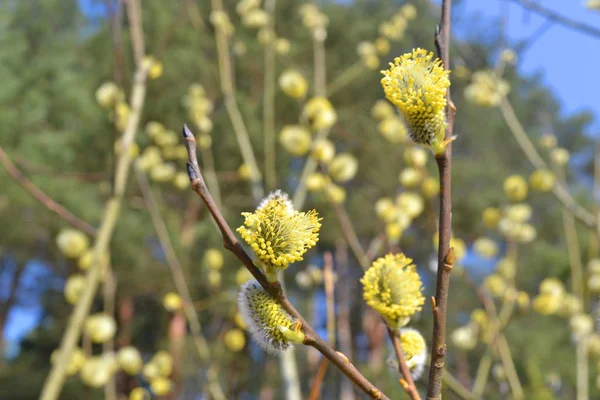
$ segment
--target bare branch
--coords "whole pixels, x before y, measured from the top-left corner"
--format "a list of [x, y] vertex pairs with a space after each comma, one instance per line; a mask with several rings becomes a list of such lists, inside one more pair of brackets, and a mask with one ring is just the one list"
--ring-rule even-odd
[[217, 207], [205, 183], [198, 165], [195, 149], [195, 139], [188, 127], [184, 125], [183, 136], [190, 160], [187, 165], [189, 178], [192, 184], [192, 188], [202, 199], [217, 225], [222, 235], [225, 248], [233, 253], [244, 265], [266, 291], [293, 317], [300, 322], [305, 333], [304, 344], [315, 348], [320, 352], [358, 387], [373, 399], [389, 399], [384, 394], [361, 374], [348, 359], [328, 345], [299, 313], [284, 294], [280, 282], [271, 283], [254, 264], [250, 257], [243, 248]]
[[[183, 298], [183, 310], [191, 331], [194, 343], [199, 356], [202, 362], [208, 367], [211, 362], [211, 356], [209, 346], [202, 332], [200, 321], [194, 309], [193, 302], [181, 263], [173, 245], [165, 222], [160, 212], [159, 207], [147, 178], [142, 171], [136, 168], [136, 174], [140, 190], [147, 206], [156, 232], [168, 266], [170, 270], [177, 293]], [[218, 380], [212, 381], [210, 373], [207, 377], [209, 380], [208, 388], [213, 399], [224, 400], [225, 396], [219, 383]]]
[[[438, 263], [435, 298], [432, 302], [433, 308], [433, 333], [427, 397], [428, 400], [440, 400], [446, 351], [446, 324], [447, 308], [450, 274], [454, 260], [454, 252], [449, 247], [451, 235], [451, 167], [452, 146], [450, 142], [442, 154], [435, 156], [439, 171], [440, 189], [439, 231]], [[451, 0], [443, 0], [442, 5], [440, 24], [435, 32], [435, 45], [445, 68], [449, 68], [450, 27], [451, 21]], [[446, 141], [452, 136], [455, 112], [456, 110], [450, 96], [450, 92], [448, 88], [446, 109], [447, 125], [445, 135]]]
[[520, 5], [520, 6], [563, 26], [595, 38], [600, 40], [600, 29], [590, 25], [585, 24], [581, 22], [570, 19], [535, 2], [527, 0], [511, 0], [512, 2]]
[[393, 345], [394, 350], [398, 361], [399, 367], [399, 372], [403, 375], [400, 381], [403, 388], [412, 400], [422, 400], [417, 390], [409, 368], [407, 365], [403, 350], [401, 345], [400, 334], [399, 330], [394, 330], [388, 327], [388, 333]]
[[[131, 97], [131, 111], [123, 137], [123, 150], [117, 161], [115, 170], [114, 193], [105, 205], [104, 214], [93, 248], [93, 261], [86, 276], [86, 289], [82, 294], [72, 313], [58, 351], [60, 355], [58, 362], [53, 365], [44, 383], [40, 397], [41, 400], [56, 400], [59, 396], [65, 381], [67, 364], [80, 336], [85, 319], [90, 310], [100, 282], [101, 258], [108, 250], [120, 212], [132, 160], [129, 154], [129, 147], [133, 142], [138, 128], [146, 93], [146, 84], [147, 70], [143, 67], [143, 63], [138, 59]], [[130, 27], [134, 47], [143, 49], [143, 36], [141, 21], [137, 18]], [[132, 12], [139, 15], [139, 3], [135, 0], [129, 0], [127, 4], [131, 13], [131, 8], [138, 8]]]
[[96, 229], [70, 212], [47, 195], [25, 176], [20, 171], [11, 160], [7, 153], [0, 146], [0, 161], [8, 172], [19, 184], [48, 209], [52, 211], [76, 228], [91, 235], [95, 235]]

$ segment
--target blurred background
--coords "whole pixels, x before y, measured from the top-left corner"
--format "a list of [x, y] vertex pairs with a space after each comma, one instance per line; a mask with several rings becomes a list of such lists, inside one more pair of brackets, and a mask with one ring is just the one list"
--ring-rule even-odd
[[[214, 399], [217, 385], [227, 399], [358, 399], [363, 397], [337, 369], [324, 363], [315, 349], [297, 346], [290, 355], [275, 358], [263, 352], [246, 333], [235, 303], [239, 286], [252, 277], [222, 245], [220, 234], [199, 197], [190, 188], [185, 166], [187, 155], [179, 132], [185, 122], [196, 135], [199, 161], [208, 185], [226, 220], [234, 229], [243, 224], [242, 212], [251, 212], [269, 191], [282, 188], [300, 210], [315, 209], [323, 219], [319, 243], [282, 275], [289, 299], [312, 326], [390, 398], [404, 398], [383, 323], [364, 303], [359, 279], [370, 262], [388, 252], [403, 252], [417, 264], [427, 298], [435, 293], [438, 177], [433, 154], [410, 143], [404, 124], [382, 92], [380, 71], [395, 57], [419, 47], [434, 51], [433, 38], [440, 11], [438, 1], [322, 1], [311, 3], [268, 0], [4, 0], [0, 1], [0, 207], [0, 399], [35, 399], [40, 395], [74, 307], [86, 290], [97, 230], [108, 219], [105, 207], [111, 198], [121, 202], [99, 281], [75, 356], [65, 362], [68, 373], [59, 399]], [[600, 34], [600, 1], [454, 0], [452, 13], [451, 94], [457, 109], [453, 150], [453, 244], [458, 257], [451, 281], [444, 398], [600, 399], [600, 337], [596, 321], [600, 278], [598, 191], [600, 187], [598, 73]], [[410, 324], [430, 340], [432, 325], [429, 301]], [[115, 171], [120, 159], [132, 159], [121, 197]], [[426, 372], [416, 385], [424, 393]]]

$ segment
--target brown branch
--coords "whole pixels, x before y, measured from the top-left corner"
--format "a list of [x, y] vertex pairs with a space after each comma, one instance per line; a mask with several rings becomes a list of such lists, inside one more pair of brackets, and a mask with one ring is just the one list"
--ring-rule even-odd
[[[446, 351], [446, 324], [447, 308], [450, 274], [454, 260], [454, 252], [449, 247], [451, 232], [451, 165], [452, 145], [450, 141], [443, 153], [435, 156], [439, 171], [440, 187], [439, 236], [437, 281], [435, 299], [432, 298], [433, 312], [433, 331], [431, 357], [427, 395], [428, 400], [441, 400], [441, 393]], [[435, 35], [435, 45], [445, 68], [449, 68], [449, 56], [451, 12], [451, 0], [443, 0], [442, 5], [440, 24], [437, 28]], [[446, 141], [452, 136], [455, 112], [455, 108], [450, 96], [449, 88], [447, 94], [447, 105], [446, 109], [447, 125], [445, 135]]]
[[202, 199], [215, 221], [223, 237], [224, 248], [232, 252], [244, 265], [261, 285], [291, 316], [299, 321], [304, 329], [305, 337], [304, 344], [313, 347], [319, 351], [357, 386], [373, 399], [389, 399], [383, 393], [363, 376], [346, 357], [337, 352], [318, 336], [315, 331], [290, 302], [284, 294], [279, 282], [270, 283], [262, 273], [254, 264], [250, 257], [243, 248], [217, 207], [206, 185], [198, 165], [196, 153], [196, 142], [194, 136], [187, 126], [184, 126], [183, 131], [184, 142], [188, 151], [189, 161], [187, 165], [188, 175], [192, 184], [192, 188]]
[[84, 182], [88, 182], [107, 181], [111, 179], [111, 172], [88, 172], [66, 171], [55, 171], [49, 170], [47, 166], [35, 164], [25, 159], [19, 158], [14, 159], [15, 164], [21, 169], [34, 174], [37, 176], [47, 176]]
[[365, 270], [369, 267], [370, 262], [370, 258], [365, 252], [361, 245], [353, 225], [344, 206], [345, 205], [334, 203], [333, 206], [340, 228], [341, 232], [362, 269]]
[[[340, 287], [345, 289], [338, 292], [337, 329], [337, 335], [339, 342], [339, 348], [347, 357], [352, 358], [353, 349], [352, 342], [353, 338], [352, 331], [352, 327], [350, 321], [350, 312], [351, 304], [353, 300], [350, 288], [353, 284], [358, 283], [347, 275], [348, 263], [348, 254], [347, 245], [344, 240], [338, 240], [336, 244], [335, 263], [336, 261], [338, 275], [340, 279]], [[355, 400], [357, 397], [349, 381], [343, 381], [341, 387], [340, 398], [347, 400]], [[348, 282], [348, 278], [352, 280], [352, 283]]]
[[335, 347], [336, 339], [335, 303], [334, 294], [334, 288], [333, 259], [331, 252], [327, 251], [324, 256], [324, 266], [323, 270], [326, 299], [327, 329], [328, 337], [328, 341], [332, 347]]
[[513, 2], [522, 6], [522, 7], [531, 11], [563, 26], [587, 35], [600, 39], [600, 29], [590, 25], [570, 19], [535, 2], [527, 0], [510, 0]]
[[[199, 319], [194, 309], [193, 301], [190, 292], [181, 263], [173, 245], [166, 223], [160, 212], [158, 204], [147, 178], [141, 170], [135, 168], [136, 175], [138, 180], [138, 185], [148, 209], [151, 219], [161, 247], [163, 251], [177, 292], [183, 300], [183, 311], [191, 332], [195, 346], [201, 361], [210, 367], [211, 359], [210, 348], [203, 334]], [[207, 388], [212, 398], [220, 400], [225, 398], [225, 397], [218, 381], [212, 381], [209, 375]]]
[[14, 164], [6, 152], [0, 146], [0, 161], [8, 172], [19, 184], [48, 209], [52, 211], [72, 225], [76, 228], [91, 235], [95, 235], [96, 229], [70, 212], [47, 195], [27, 178], [21, 172]]
[[320, 395], [320, 391], [329, 363], [327, 358], [323, 357], [320, 362], [319, 366], [312, 383], [310, 394], [308, 398], [310, 400], [317, 400], [321, 397]]
[[401, 345], [400, 334], [399, 330], [394, 330], [388, 327], [388, 333], [393, 345], [394, 350], [398, 361], [399, 367], [399, 371], [402, 375], [402, 378], [400, 380], [401, 385], [406, 392], [412, 400], [422, 400], [417, 390], [409, 368], [406, 362], [403, 350]]

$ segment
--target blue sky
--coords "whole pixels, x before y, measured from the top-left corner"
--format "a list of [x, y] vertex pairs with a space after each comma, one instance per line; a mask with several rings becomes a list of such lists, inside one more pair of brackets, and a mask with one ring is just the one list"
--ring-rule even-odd
[[[518, 65], [521, 71], [526, 74], [542, 73], [545, 84], [551, 87], [561, 101], [566, 114], [588, 109], [595, 114], [594, 129], [600, 129], [600, 102], [599, 98], [600, 88], [600, 40], [554, 23], [532, 46]], [[463, 0], [462, 8], [465, 12], [473, 13], [475, 24], [477, 14], [485, 18], [500, 18], [505, 11], [508, 16], [506, 30], [509, 41], [515, 43], [520, 39], [525, 39], [544, 23], [545, 19], [534, 14], [509, 0]], [[538, 3], [571, 19], [600, 28], [600, 12], [584, 8], [585, 0], [545, 0]]]

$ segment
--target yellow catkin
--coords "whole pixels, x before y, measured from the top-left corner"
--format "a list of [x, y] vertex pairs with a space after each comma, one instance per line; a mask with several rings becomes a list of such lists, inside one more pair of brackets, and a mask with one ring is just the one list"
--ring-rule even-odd
[[237, 230], [245, 241], [250, 245], [257, 257], [268, 267], [273, 267], [277, 269], [286, 269], [290, 263], [303, 260], [304, 253], [316, 244], [321, 224], [317, 212], [313, 210], [306, 212], [299, 212], [293, 209], [293, 205], [286, 194], [280, 191], [275, 191], [265, 198], [254, 213], [241, 213], [245, 218], [244, 226], [240, 226]]
[[[276, 300], [272, 297], [255, 281], [250, 281], [242, 286], [238, 299], [238, 307], [249, 332], [254, 341], [258, 344], [266, 351], [272, 354], [276, 354], [287, 349], [292, 342], [283, 334], [283, 330], [294, 331], [296, 322], [281, 306]], [[303, 334], [299, 334], [297, 342], [303, 340]]]
[[445, 70], [440, 59], [434, 59], [434, 54], [418, 47], [411, 52], [395, 58], [389, 69], [382, 72], [384, 76], [381, 81], [386, 97], [391, 102], [398, 108], [406, 123], [410, 137], [416, 143], [431, 146], [435, 153], [443, 152], [445, 131], [446, 125], [445, 112], [447, 88], [450, 86], [449, 71]]
[[411, 259], [402, 254], [389, 254], [374, 262], [361, 279], [363, 287], [363, 297], [368, 305], [384, 317], [391, 326], [397, 327], [406, 323], [411, 316], [422, 309], [425, 299], [421, 292], [422, 288], [421, 280]]

